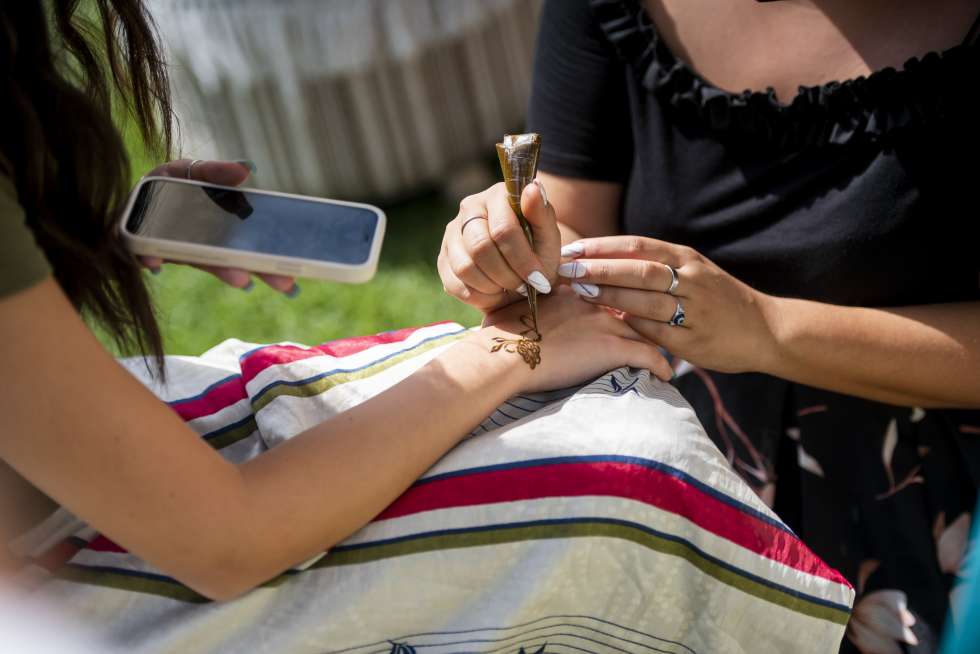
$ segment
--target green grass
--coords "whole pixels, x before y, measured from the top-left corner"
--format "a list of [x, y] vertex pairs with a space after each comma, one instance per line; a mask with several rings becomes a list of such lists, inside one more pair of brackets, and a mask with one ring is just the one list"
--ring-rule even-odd
[[[444, 294], [435, 266], [445, 222], [455, 214], [454, 208], [434, 194], [385, 209], [389, 220], [378, 272], [373, 280], [359, 286], [300, 279], [301, 292], [295, 299], [288, 298], [257, 281], [253, 291], [247, 292], [229, 287], [208, 274], [184, 265], [165, 264], [159, 276], [147, 275], [155, 299], [167, 353], [196, 355], [230, 337], [260, 343], [286, 341], [314, 344], [338, 338], [359, 335], [446, 320], [472, 325], [479, 323], [480, 314]], [[152, 167], [132, 130], [127, 130], [127, 141], [133, 160], [134, 180]], [[261, 189], [261, 169], [253, 183]]]

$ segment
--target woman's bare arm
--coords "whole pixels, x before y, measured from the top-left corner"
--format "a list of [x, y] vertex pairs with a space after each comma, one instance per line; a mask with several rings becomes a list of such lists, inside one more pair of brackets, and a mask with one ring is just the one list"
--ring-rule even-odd
[[494, 316], [498, 324], [467, 336], [403, 382], [240, 466], [227, 462], [103, 350], [52, 279], [0, 301], [0, 357], [6, 382], [0, 400], [4, 428], [0, 438], [0, 457], [41, 490], [135, 554], [207, 596], [220, 599], [235, 596], [340, 541], [376, 515], [497, 406], [520, 390], [561, 386], [625, 364], [657, 370], [669, 377], [669, 367], [652, 346], [638, 342], [635, 332], [601, 311], [583, 305], [568, 293], [550, 300], [542, 310], [543, 327], [549, 333], [542, 345], [542, 362], [532, 373], [518, 355], [489, 353], [493, 335], [513, 337], [520, 307]]
[[980, 408], [980, 302], [970, 302], [881, 309], [839, 306], [794, 299], [774, 299], [775, 310], [771, 311], [774, 337], [773, 355], [767, 358], [767, 373], [806, 384], [898, 405], [934, 407]]
[[613, 235], [619, 232], [618, 219], [622, 194], [622, 185], [617, 183], [569, 178], [542, 172], [536, 178], [545, 186], [549, 202], [554, 205], [563, 245], [580, 238]]
[[309, 431], [241, 467], [227, 462], [106, 353], [75, 313], [53, 280], [0, 302], [0, 354], [7, 382], [0, 404], [4, 425], [0, 456], [44, 492], [140, 556], [211, 598], [231, 597], [334, 544], [371, 519], [497, 405], [517, 391], [521, 376], [510, 357], [490, 357], [481, 348], [462, 347], [379, 397]]

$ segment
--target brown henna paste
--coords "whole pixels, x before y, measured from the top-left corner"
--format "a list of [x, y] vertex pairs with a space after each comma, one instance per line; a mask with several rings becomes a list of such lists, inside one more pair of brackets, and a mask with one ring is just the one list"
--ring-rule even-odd
[[511, 339], [496, 337], [492, 339], [497, 345], [492, 346], [491, 352], [503, 351], [520, 354], [532, 370], [541, 362], [540, 347], [539, 342], [543, 339], [534, 324], [531, 316], [525, 315], [521, 317], [521, 322], [528, 328], [519, 334], [519, 338]]

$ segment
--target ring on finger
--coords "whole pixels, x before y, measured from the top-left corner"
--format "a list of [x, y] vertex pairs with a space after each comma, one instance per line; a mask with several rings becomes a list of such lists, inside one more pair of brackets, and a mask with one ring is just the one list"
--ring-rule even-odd
[[194, 159], [188, 163], [185, 174], [185, 178], [189, 180], [192, 179], [192, 174], [194, 166], [202, 162], [202, 160], [198, 159]]
[[671, 275], [671, 282], [666, 292], [667, 294], [674, 295], [679, 285], [679, 275], [675, 268], [665, 264], [667, 268]]
[[466, 219], [460, 226], [460, 233], [462, 234], [468, 224], [476, 220], [489, 220], [486, 216], [481, 215], [477, 215]]
[[677, 299], [675, 310], [668, 323], [671, 327], [677, 326], [681, 326], [685, 323], [686, 315], [681, 302]]

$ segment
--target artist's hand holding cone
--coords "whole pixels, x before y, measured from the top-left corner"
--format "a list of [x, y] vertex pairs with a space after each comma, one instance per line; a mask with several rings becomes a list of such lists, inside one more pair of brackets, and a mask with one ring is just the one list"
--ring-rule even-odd
[[534, 247], [529, 244], [517, 217], [510, 206], [505, 185], [501, 182], [482, 192], [463, 198], [457, 216], [447, 225], [438, 261], [438, 268], [444, 287], [448, 293], [486, 313], [519, 300], [525, 302], [526, 286], [534, 287], [539, 293], [549, 294], [557, 279], [557, 269], [560, 262], [561, 237], [558, 228], [555, 209], [547, 200], [546, 190], [539, 183], [531, 183], [524, 189], [521, 198], [521, 209], [532, 230]]

